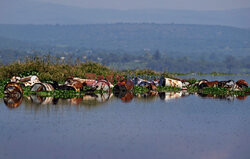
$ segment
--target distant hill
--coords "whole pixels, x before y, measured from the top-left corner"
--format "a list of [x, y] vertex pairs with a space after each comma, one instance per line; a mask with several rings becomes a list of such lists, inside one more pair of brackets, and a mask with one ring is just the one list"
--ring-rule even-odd
[[209, 53], [239, 55], [237, 56], [249, 55], [250, 47], [250, 30], [231, 27], [203, 25], [191, 25], [169, 24], [124, 24], [100, 24], [78, 25], [0, 25], [0, 37], [8, 39], [0, 39], [0, 43], [5, 43], [2, 47], [7, 46], [9, 48], [16, 43], [20, 45], [25, 42], [24, 46], [29, 47], [29, 45], [38, 46], [45, 46], [65, 48], [68, 47], [77, 48], [81, 48], [113, 50], [135, 51], [140, 50], [156, 50], [158, 49], [164, 52], [171, 52], [180, 55], [191, 55]]
[[240, 9], [227, 10], [213, 11], [203, 11], [181, 10], [153, 9], [125, 10], [103, 9], [87, 9], [69, 6], [48, 3], [29, 0], [4, 0], [6, 1], [0, 1], [1, 10], [0, 8], [0, 23], [3, 24], [84, 24], [117, 23], [165, 23], [188, 24], [196, 24], [219, 25], [225, 25], [239, 27], [250, 28], [250, 8]]

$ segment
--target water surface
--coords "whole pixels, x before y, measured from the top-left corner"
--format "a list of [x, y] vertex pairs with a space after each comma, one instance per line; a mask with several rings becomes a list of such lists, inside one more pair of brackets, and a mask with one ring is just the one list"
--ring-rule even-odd
[[225, 97], [215, 97], [209, 96], [203, 97], [196, 94], [188, 94], [184, 92], [172, 93], [167, 92], [156, 96], [147, 96], [146, 94], [139, 97], [135, 97], [127, 96], [121, 99], [113, 96], [107, 97], [102, 97], [93, 99], [89, 97], [69, 99], [41, 99], [38, 97], [24, 97], [20, 105], [15, 108], [7, 107], [0, 98], [0, 159], [35, 158], [37, 159], [70, 158], [108, 159], [106, 158], [132, 159], [138, 158], [151, 159], [163, 159], [168, 158], [175, 159], [179, 158], [194, 159], [250, 159], [250, 97], [241, 97], [237, 96]]

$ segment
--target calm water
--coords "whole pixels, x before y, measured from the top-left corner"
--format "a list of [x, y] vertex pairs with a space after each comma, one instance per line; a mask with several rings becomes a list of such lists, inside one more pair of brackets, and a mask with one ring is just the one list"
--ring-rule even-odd
[[21, 105], [15, 108], [10, 108], [5, 105], [2, 98], [0, 101], [0, 159], [18, 159], [22, 158], [26, 159], [33, 158], [39, 159], [66, 158], [86, 158], [95, 159], [99, 158], [104, 159], [111, 158], [132, 159], [136, 158], [155, 159], [175, 158], [196, 159], [250, 159], [250, 97], [238, 97], [234, 96], [225, 98], [221, 97], [203, 97], [193, 94], [189, 95], [184, 92], [179, 93], [164, 93], [151, 97], [133, 97], [129, 95], [121, 99], [113, 96], [100, 96], [69, 99], [60, 99], [29, 97], [23, 98]]
[[201, 80], [199, 79], [215, 80], [221, 81], [226, 80], [232, 80], [236, 81], [242, 79], [246, 80], [249, 84], [250, 82], [250, 75], [224, 75], [217, 76], [205, 75], [198, 75], [194, 73], [195, 74], [190, 74], [182, 76], [179, 76], [179, 77], [184, 79], [193, 78], [197, 79]]

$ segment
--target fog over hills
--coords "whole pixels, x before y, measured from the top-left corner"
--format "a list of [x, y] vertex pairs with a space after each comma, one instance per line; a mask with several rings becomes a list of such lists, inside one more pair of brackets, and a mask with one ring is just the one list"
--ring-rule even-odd
[[0, 23], [3, 24], [86, 24], [109, 23], [144, 23], [165, 23], [188, 24], [198, 24], [221, 25], [225, 25], [239, 27], [250, 28], [250, 8], [240, 9], [208, 11], [177, 10], [159, 9], [142, 9], [126, 10], [104, 9], [88, 9], [77, 7], [68, 6], [35, 1], [27, 0], [9, 0], [7, 1], [0, 1]]
[[23, 44], [23, 47], [27, 46], [26, 49], [32, 46], [46, 46], [66, 48], [66, 47], [79, 48], [114, 50], [118, 49], [131, 52], [145, 49], [166, 51], [169, 52], [176, 52], [175, 54], [188, 56], [189, 55], [209, 53], [224, 54], [231, 54], [241, 56], [249, 55], [250, 47], [250, 30], [238, 28], [222, 26], [177, 24], [153, 24], [149, 23], [139, 24], [127, 24], [120, 23], [118, 24], [99, 24], [77, 25], [22, 25], [0, 24], [0, 37], [7, 39], [8, 40], [2, 40], [6, 43], [1, 47], [15, 48]]
[[[95, 61], [114, 68], [125, 69], [151, 69], [159, 71], [180, 72], [211, 72], [215, 71], [224, 72], [236, 72], [249, 73], [250, 47], [250, 8], [240, 9], [205, 11], [157, 9], [132, 9], [128, 10], [108, 9], [89, 9], [45, 2], [40, 2], [43, 0], [0, 0], [0, 64], [7, 64], [17, 60], [25, 60], [27, 56], [48, 55], [59, 57], [64, 57], [68, 62], [79, 61]], [[196, 3], [192, 3], [197, 7]]]

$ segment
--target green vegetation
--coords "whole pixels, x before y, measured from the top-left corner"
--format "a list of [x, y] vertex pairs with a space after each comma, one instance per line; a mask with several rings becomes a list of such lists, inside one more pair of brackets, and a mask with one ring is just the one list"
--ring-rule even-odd
[[187, 91], [191, 93], [196, 93], [196, 92], [204, 94], [219, 95], [240, 95], [245, 96], [249, 95], [250, 89], [250, 88], [248, 88], [242, 91], [237, 91], [229, 90], [225, 88], [211, 87], [206, 87], [202, 89], [199, 90], [197, 87], [189, 87], [188, 86]]
[[115, 75], [118, 73], [100, 64], [92, 62], [81, 63], [77, 62], [69, 64], [61, 63], [55, 58], [48, 56], [45, 57], [41, 58], [35, 57], [32, 59], [26, 59], [25, 62], [15, 62], [11, 64], [7, 65], [1, 65], [0, 68], [0, 80], [7, 80], [14, 76], [22, 76], [20, 77], [31, 75], [37, 75], [41, 81], [56, 81], [61, 82], [66, 80], [66, 78], [73, 76], [82, 78], [86, 78], [86, 73], [95, 73], [98, 75], [104, 75], [102, 76], [111, 75]]
[[243, 96], [248, 95], [250, 94], [246, 94], [249, 93], [250, 91], [250, 90], [248, 87], [246, 90], [242, 91], [232, 91], [228, 90], [225, 88], [208, 88], [208, 87], [203, 89], [202, 88], [201, 93], [205, 94], [220, 95], [241, 95]]

